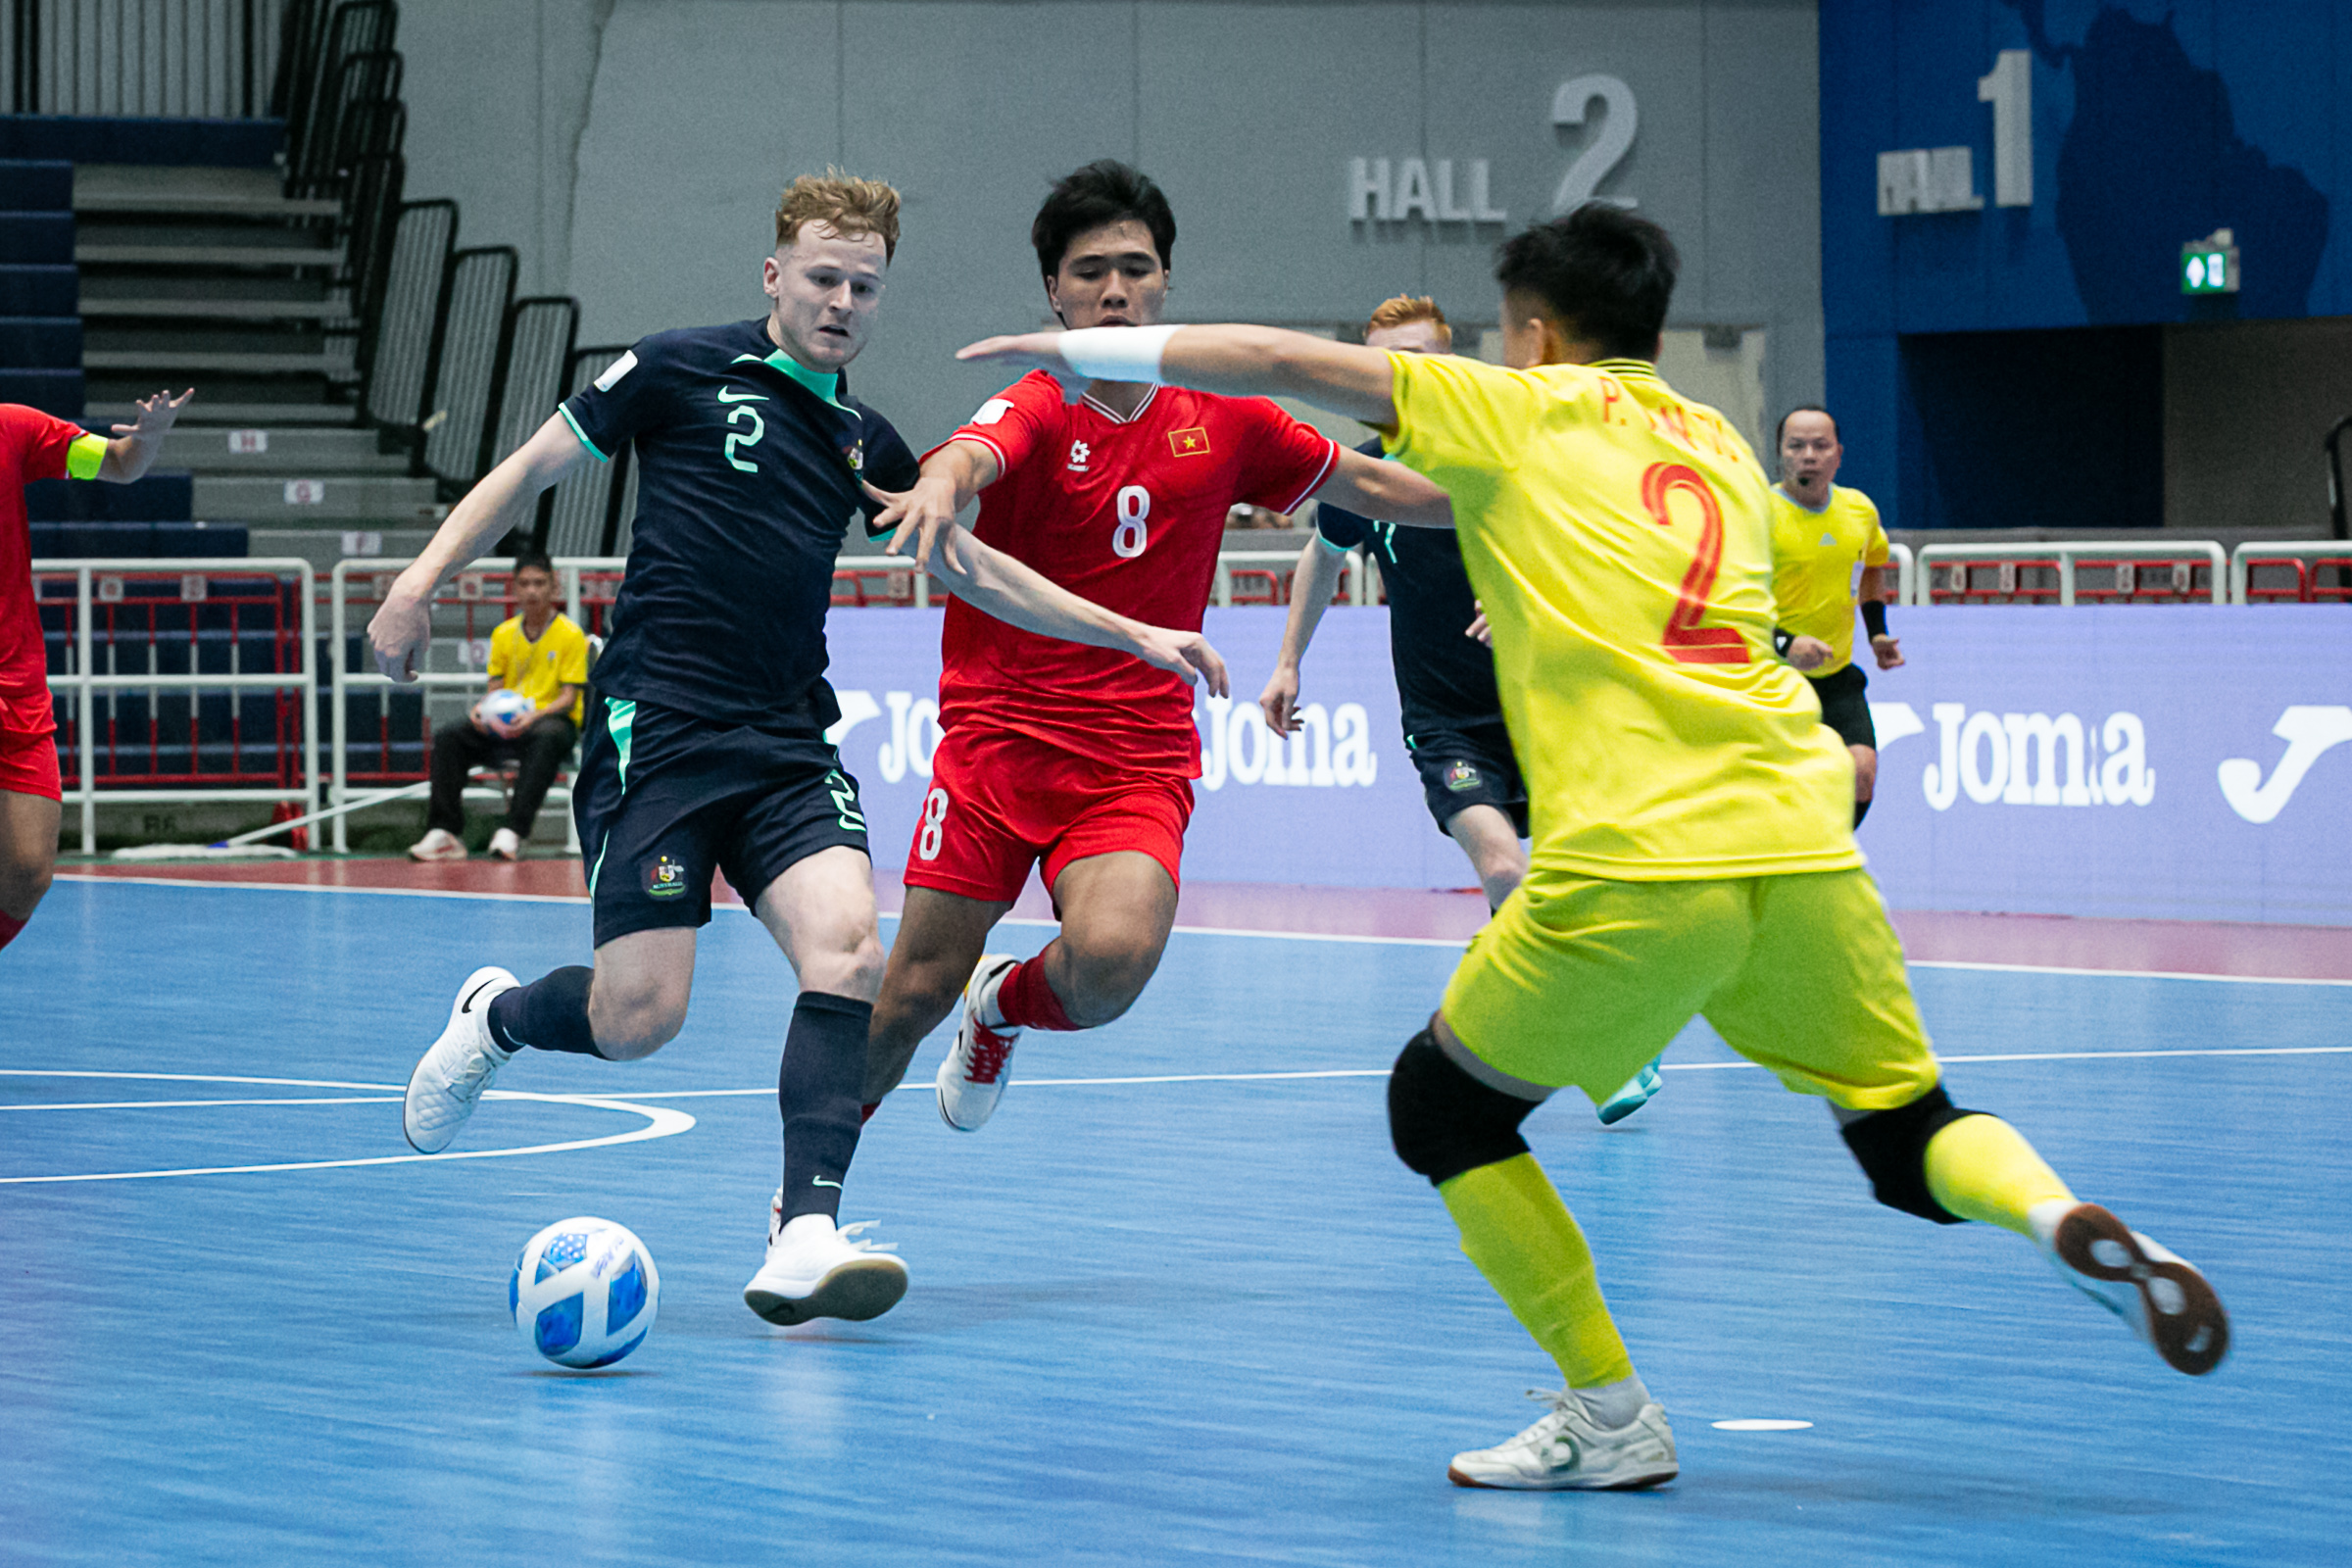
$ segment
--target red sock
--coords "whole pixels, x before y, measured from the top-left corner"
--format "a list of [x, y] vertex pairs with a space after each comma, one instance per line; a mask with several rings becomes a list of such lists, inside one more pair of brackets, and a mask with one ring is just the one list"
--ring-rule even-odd
[[0, 912], [0, 949], [5, 949], [24, 928], [26, 922]]
[[998, 990], [997, 1008], [1007, 1026], [1015, 1028], [1032, 1027], [1057, 1031], [1074, 1031], [1083, 1027], [1071, 1021], [1048, 982], [1042, 956], [1018, 963], [1005, 977]]

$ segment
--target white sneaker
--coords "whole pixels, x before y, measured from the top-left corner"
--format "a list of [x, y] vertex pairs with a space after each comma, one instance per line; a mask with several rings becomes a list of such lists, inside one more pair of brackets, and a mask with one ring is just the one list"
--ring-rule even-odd
[[454, 861], [467, 859], [468, 854], [462, 840], [445, 830], [433, 828], [408, 850], [409, 858], [420, 861]]
[[501, 827], [495, 832], [488, 845], [488, 852], [491, 857], [506, 861], [515, 861], [520, 858], [521, 843], [517, 835], [511, 828]]
[[985, 955], [979, 961], [961, 996], [961, 1017], [955, 1047], [943, 1063], [936, 1078], [937, 1102], [942, 1118], [952, 1129], [975, 1132], [992, 1116], [1008, 1082], [1008, 1059], [1021, 1032], [1015, 1028], [983, 1025], [979, 1020], [983, 1010], [993, 1010], [999, 987], [1019, 960], [1005, 955]]
[[1632, 1422], [1615, 1430], [1597, 1427], [1573, 1392], [1529, 1390], [1528, 1397], [1551, 1401], [1551, 1411], [1509, 1441], [1491, 1449], [1457, 1453], [1448, 1468], [1448, 1479], [1458, 1486], [1517, 1490], [1636, 1490], [1664, 1484], [1680, 1474], [1674, 1442], [1663, 1408], [1655, 1402], [1644, 1404]]
[[417, 1062], [407, 1089], [404, 1109], [404, 1133], [414, 1149], [429, 1154], [445, 1149], [473, 1112], [475, 1102], [513, 1054], [497, 1047], [489, 1033], [487, 1015], [490, 1001], [520, 984], [514, 975], [501, 967], [484, 966], [468, 976], [457, 994], [446, 1029]]
[[762, 1265], [744, 1289], [745, 1304], [767, 1322], [790, 1327], [821, 1316], [860, 1322], [884, 1314], [906, 1295], [909, 1271], [893, 1247], [861, 1240], [860, 1233], [876, 1222], [862, 1221], [836, 1229], [832, 1219], [822, 1214], [803, 1214], [787, 1225], [781, 1218], [780, 1190], [771, 1200], [768, 1249]]
[[2196, 1377], [2212, 1371], [2226, 1356], [2230, 1339], [2228, 1316], [2216, 1294], [2199, 1270], [2146, 1236], [2130, 1230], [2119, 1218], [2096, 1204], [2079, 1203], [2059, 1220], [2048, 1254], [2063, 1278], [2120, 1317], [2173, 1368]]

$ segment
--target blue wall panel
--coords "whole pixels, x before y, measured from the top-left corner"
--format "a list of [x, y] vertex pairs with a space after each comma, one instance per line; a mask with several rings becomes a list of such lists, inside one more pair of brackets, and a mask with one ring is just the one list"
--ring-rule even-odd
[[[1918, 409], [1902, 406], [1913, 378], [1894, 374], [1894, 336], [2352, 314], [2352, 247], [2341, 234], [2352, 200], [2352, 16], [2333, 0], [1822, 0], [1824, 280], [1829, 387], [1849, 436], [1849, 473], [1878, 478], [1880, 498], [1894, 525], [1969, 524], [1945, 496], [1933, 506]], [[1993, 207], [1992, 111], [1975, 85], [2006, 48], [2033, 52], [2034, 200], [2029, 209]], [[1958, 145], [1972, 148], [1984, 211], [1881, 218], [1875, 210], [1879, 153]], [[2221, 227], [2231, 228], [2241, 252], [2242, 293], [2225, 300], [2189, 300], [2179, 292], [2180, 246]], [[1996, 461], [1994, 416], [2011, 393], [1995, 380], [1983, 386], [1984, 460]], [[1886, 443], [1877, 454], [1859, 449], [1858, 437]]]

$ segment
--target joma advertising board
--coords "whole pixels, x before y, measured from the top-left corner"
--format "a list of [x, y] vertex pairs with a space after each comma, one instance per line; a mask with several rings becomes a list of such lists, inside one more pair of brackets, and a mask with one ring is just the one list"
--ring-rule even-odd
[[[1873, 675], [1870, 693], [1881, 741], [1877, 803], [1859, 837], [1894, 907], [2352, 925], [2352, 614], [2333, 607], [2141, 607], [1900, 609], [1895, 615], [1908, 665]], [[1193, 879], [1340, 886], [1460, 887], [1472, 882], [1466, 863], [1432, 824], [1401, 744], [1384, 611], [1341, 609], [1327, 614], [1304, 667], [1305, 733], [1277, 743], [1253, 709], [1280, 638], [1281, 610], [1211, 611], [1206, 629], [1233, 668], [1233, 700], [1196, 699], [1204, 755], [1185, 870]], [[845, 714], [838, 741], [863, 791], [878, 862], [905, 865], [927, 792], [937, 728], [938, 612], [836, 611], [831, 620], [833, 674]]]

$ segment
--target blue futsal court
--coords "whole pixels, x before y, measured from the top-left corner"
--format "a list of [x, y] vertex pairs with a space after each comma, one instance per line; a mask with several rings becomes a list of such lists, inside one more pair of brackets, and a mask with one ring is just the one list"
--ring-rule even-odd
[[[527, 977], [587, 951], [584, 904], [271, 888], [63, 882], [0, 967], [0, 1216], [10, 1335], [0, 1368], [0, 1560], [31, 1564], [593, 1562], [1531, 1564], [2339, 1563], [2352, 1529], [2352, 1316], [2346, 1313], [2346, 991], [2340, 986], [1920, 966], [1914, 976], [1958, 1100], [2013, 1118], [2075, 1186], [2203, 1265], [2234, 1313], [2234, 1355], [2207, 1381], [2175, 1375], [2006, 1233], [1937, 1229], [1875, 1206], [1820, 1105], [1788, 1095], [1696, 1028], [1671, 1054], [1667, 1092], [1616, 1130], [1565, 1097], [1530, 1122], [1531, 1140], [1587, 1228], [1635, 1359], [1675, 1421], [1683, 1477], [1652, 1494], [1515, 1494], [1449, 1487], [1446, 1458], [1522, 1427], [1553, 1371], [1458, 1251], [1442, 1204], [1387, 1149], [1383, 1071], [1436, 998], [1457, 952], [1450, 944], [1183, 932], [1136, 1011], [1094, 1036], [1026, 1040], [1004, 1110], [981, 1136], [949, 1134], [920, 1087], [887, 1104], [866, 1135], [844, 1207], [905, 1250], [913, 1289], [884, 1319], [778, 1331], [742, 1307], [777, 1174], [776, 1059], [792, 993], [788, 968], [754, 921], [727, 910], [709, 927], [687, 1033], [647, 1063], [524, 1054], [447, 1157], [413, 1157], [400, 1138], [397, 1092], [468, 968], [498, 960]], [[603, 1375], [564, 1374], [537, 1359], [505, 1319], [507, 1270], [534, 1230], [582, 1211], [633, 1227], [662, 1270], [661, 1323], [636, 1356]], [[1783, 1433], [1717, 1430], [1716, 1421], [1810, 1421]]]

